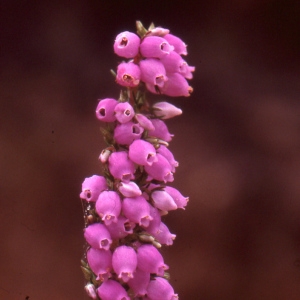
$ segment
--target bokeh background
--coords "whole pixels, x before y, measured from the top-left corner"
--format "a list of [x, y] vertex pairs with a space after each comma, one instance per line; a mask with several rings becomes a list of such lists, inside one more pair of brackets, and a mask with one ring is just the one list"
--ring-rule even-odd
[[[120, 59], [111, 51], [115, 35], [124, 30], [135, 31], [135, 20], [141, 20], [147, 27], [152, 21], [158, 26], [168, 28], [188, 44], [188, 63], [197, 67], [191, 84], [195, 90], [191, 97], [170, 99], [184, 111], [183, 115], [167, 122], [169, 129], [175, 136], [170, 146], [180, 164], [175, 176], [174, 186], [191, 199], [187, 209], [170, 213], [165, 220], [177, 237], [173, 246], [163, 249], [165, 260], [170, 267], [171, 281], [181, 300], [194, 299], [212, 300], [217, 299], [300, 299], [300, 75], [300, 2], [287, 0], [169, 1], [110, 1], [92, 0], [28, 1], [0, 0], [0, 64], [1, 133], [0, 152], [0, 221], [1, 235], [0, 258], [0, 300], [14, 300], [87, 299], [83, 290], [84, 280], [79, 266], [83, 251], [83, 220], [81, 203], [78, 197], [83, 179], [94, 174], [101, 174], [101, 167], [97, 158], [104, 145], [94, 113], [98, 98], [118, 97], [119, 89], [108, 70], [116, 67]], [[165, 97], [150, 97], [154, 100], [170, 100]]]

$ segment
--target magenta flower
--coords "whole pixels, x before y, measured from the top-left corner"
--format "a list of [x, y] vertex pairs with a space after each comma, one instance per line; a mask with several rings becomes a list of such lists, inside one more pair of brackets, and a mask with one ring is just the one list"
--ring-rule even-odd
[[128, 87], [136, 87], [139, 83], [141, 74], [139, 66], [132, 62], [123, 62], [118, 65], [117, 71], [117, 75], [116, 79], [117, 83], [123, 86]]
[[107, 99], [100, 100], [97, 106], [96, 111], [96, 116], [100, 121], [107, 122], [112, 122], [116, 120], [115, 114], [114, 110], [116, 105], [118, 104], [117, 100], [110, 98], [105, 98]]
[[110, 156], [108, 161], [109, 163], [109, 170], [112, 175], [116, 178], [119, 179], [127, 184], [130, 180], [134, 179], [134, 175], [135, 169], [134, 164], [128, 157], [128, 156], [127, 152], [123, 151], [119, 152], [113, 152]]
[[172, 187], [168, 186], [167, 185], [164, 189], [174, 200], [178, 208], [185, 209], [185, 207], [187, 204], [189, 200], [189, 198], [188, 197], [184, 197], [178, 190]]
[[145, 227], [149, 226], [149, 224], [152, 219], [151, 215], [150, 214], [150, 206], [149, 204], [144, 197], [140, 196], [136, 197], [128, 198], [123, 199], [122, 207], [122, 211], [125, 217], [127, 218], [131, 221]]
[[105, 178], [103, 176], [93, 175], [92, 177], [86, 178], [82, 184], [82, 191], [80, 194], [80, 198], [85, 200], [89, 202], [96, 202], [97, 199], [100, 193], [108, 188], [107, 185]]
[[116, 192], [112, 191], [103, 191], [99, 196], [97, 201], [96, 202], [96, 210], [98, 214], [101, 218], [103, 222], [107, 225], [111, 224], [112, 222], [116, 223], [121, 211], [121, 201], [119, 196]]
[[112, 242], [111, 236], [106, 226], [102, 224], [98, 223], [94, 223], [86, 228], [84, 231], [84, 236], [88, 244], [92, 247], [96, 249], [100, 249], [109, 250]]
[[142, 193], [139, 187], [135, 182], [131, 181], [127, 183], [121, 181], [118, 187], [119, 192], [125, 197], [134, 197], [142, 195]]
[[114, 252], [112, 258], [112, 263], [114, 271], [117, 273], [119, 279], [121, 277], [124, 282], [128, 282], [128, 280], [134, 277], [133, 274], [135, 272], [137, 265], [137, 255], [135, 251], [132, 247], [128, 247], [128, 246], [123, 245], [118, 247], [117, 247]]
[[133, 290], [135, 296], [144, 296], [147, 292], [147, 288], [150, 281], [150, 274], [151, 273], [142, 271], [143, 270], [136, 269], [136, 271], [133, 278], [129, 279], [128, 283], [129, 287]]
[[192, 93], [193, 89], [188, 83], [187, 81], [181, 74], [177, 73], [171, 73], [167, 74], [168, 78], [168, 80], [161, 90], [161, 94], [162, 93], [166, 95], [175, 97], [179, 96], [183, 96], [188, 97]]
[[102, 249], [98, 249], [90, 248], [87, 252], [87, 260], [90, 267], [97, 277], [97, 280], [104, 281], [108, 279], [111, 275], [112, 265], [112, 255], [111, 251], [107, 251]]
[[118, 239], [126, 237], [128, 234], [132, 234], [135, 226], [135, 223], [130, 221], [126, 218], [124, 216], [120, 215], [116, 223], [110, 223], [107, 227], [107, 228], [110, 233], [112, 239]]
[[138, 139], [140, 140], [137, 140], [133, 141], [129, 147], [129, 152], [128, 154], [130, 159], [135, 163], [141, 165], [147, 165], [151, 166], [153, 163], [157, 161], [156, 152], [156, 151], [153, 145], [143, 140]]
[[135, 140], [141, 138], [141, 136], [144, 130], [139, 124], [136, 124], [130, 121], [129, 122], [122, 124], [118, 124], [115, 129], [114, 136], [115, 141], [119, 144], [124, 145], [129, 145]]
[[174, 47], [169, 44], [164, 38], [156, 36], [150, 36], [145, 38], [142, 42], [140, 46], [140, 53], [141, 53], [143, 57], [150, 58], [160, 58], [168, 54], [172, 51], [173, 51]]
[[130, 300], [130, 298], [127, 293], [126, 291], [121, 284], [114, 280], [110, 279], [101, 284], [97, 291], [99, 296], [101, 299], [102, 300]]
[[166, 191], [160, 190], [156, 190], [152, 192], [151, 197], [154, 203], [154, 206], [163, 211], [177, 210], [177, 206], [173, 199]]
[[175, 168], [178, 167], [179, 164], [175, 159], [172, 153], [166, 146], [162, 145], [159, 145], [161, 146], [157, 149], [157, 153], [158, 153], [165, 157], [168, 161], [172, 168], [171, 167], [172, 172], [175, 172]]
[[114, 52], [119, 56], [127, 58], [132, 58], [136, 56], [138, 54], [139, 50], [140, 42], [140, 38], [135, 34], [131, 32], [126, 31], [117, 35], [114, 45]]
[[176, 300], [178, 299], [178, 295], [174, 293], [174, 289], [172, 287], [166, 279], [159, 277], [157, 277], [153, 280], [151, 280], [147, 288], [147, 295], [149, 300]]
[[159, 228], [153, 235], [157, 241], [161, 244], [170, 245], [172, 245], [174, 240], [176, 237], [176, 235], [175, 234], [171, 234], [167, 226], [162, 222], [161, 222], [159, 226]]
[[167, 142], [169, 142], [173, 139], [171, 138], [175, 135], [169, 133], [168, 129], [164, 121], [157, 119], [151, 119], [152, 123], [155, 129], [149, 131], [148, 135], [151, 136], [159, 138]]
[[147, 58], [149, 59], [141, 60], [139, 65], [140, 67], [141, 75], [141, 79], [143, 82], [151, 84], [156, 85], [159, 87], [163, 87], [165, 83], [168, 79], [166, 75], [166, 71], [164, 66], [160, 60], [159, 59], [151, 58]]
[[165, 36], [164, 34], [164, 39], [168, 41], [168, 43], [174, 47], [174, 51], [181, 55], [187, 55], [187, 45], [179, 38], [178, 37], [171, 34], [166, 34]]
[[164, 276], [164, 271], [168, 269], [169, 267], [165, 264], [162, 256], [158, 250], [152, 245], [148, 244], [147, 244], [140, 246], [137, 251], [137, 260], [138, 262], [137, 267], [141, 270], [145, 272], [154, 273], [160, 276]]
[[141, 127], [142, 127], [147, 130], [153, 130], [155, 129], [151, 121], [152, 120], [150, 120], [145, 116], [141, 114], [137, 114], [136, 113], [135, 118]]
[[116, 105], [114, 110], [116, 119], [121, 123], [126, 123], [130, 121], [134, 116], [134, 110], [132, 106], [127, 102], [123, 102]]

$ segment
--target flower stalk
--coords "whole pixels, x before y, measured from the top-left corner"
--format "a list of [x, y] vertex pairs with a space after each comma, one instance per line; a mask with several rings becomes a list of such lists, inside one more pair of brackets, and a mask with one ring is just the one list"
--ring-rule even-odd
[[138, 20], [137, 25], [137, 34], [126, 31], [117, 35], [113, 48], [117, 55], [126, 59], [118, 65], [116, 72], [112, 71], [117, 83], [123, 87], [118, 99], [110, 98], [100, 99], [96, 109], [96, 117], [106, 125], [101, 130], [107, 147], [100, 152], [99, 160], [103, 168], [103, 175], [94, 175], [85, 179], [82, 184], [81, 198], [83, 207], [85, 224], [84, 235], [87, 245], [81, 268], [87, 282], [85, 289], [91, 299], [112, 300], [146, 299], [151, 300], [176, 300], [178, 296], [169, 282], [170, 274], [166, 271], [170, 268], [165, 263], [159, 249], [164, 245], [172, 245], [176, 235], [170, 232], [162, 217], [172, 210], [184, 209], [189, 199], [168, 184], [174, 180], [174, 175], [178, 164], [168, 146], [173, 137], [170, 133], [164, 120], [180, 115], [182, 110], [165, 101], [151, 105], [146, 98], [147, 92], [160, 95], [177, 96], [189, 96], [192, 91], [187, 80], [192, 78], [192, 72], [196, 69], [187, 64], [181, 55], [187, 55], [186, 44], [179, 38], [171, 34], [167, 28], [155, 27], [152, 23], [147, 30]]

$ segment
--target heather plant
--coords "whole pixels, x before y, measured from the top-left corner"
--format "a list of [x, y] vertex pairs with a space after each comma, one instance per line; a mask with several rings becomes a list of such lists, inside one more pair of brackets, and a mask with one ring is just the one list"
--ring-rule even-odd
[[100, 154], [99, 158], [103, 171], [103, 175], [94, 175], [83, 180], [80, 196], [83, 205], [85, 222], [84, 237], [87, 244], [82, 264], [82, 269], [87, 281], [85, 289], [90, 298], [106, 300], [146, 299], [151, 300], [171, 300], [179, 299], [169, 281], [169, 268], [159, 250], [164, 245], [172, 245], [176, 235], [170, 232], [162, 217], [172, 210], [185, 209], [188, 199], [177, 190], [169, 185], [174, 179], [174, 175], [178, 164], [168, 146], [173, 137], [164, 120], [180, 115], [182, 111], [173, 105], [164, 101], [151, 104], [146, 97], [148, 92], [159, 95], [176, 96], [189, 96], [193, 90], [186, 79], [191, 79], [195, 68], [187, 64], [181, 55], [187, 55], [187, 46], [179, 37], [170, 34], [169, 30], [151, 24], [148, 30], [138, 20], [137, 24], [137, 34], [126, 31], [117, 35], [113, 47], [116, 54], [125, 59], [118, 66], [116, 72], [112, 71], [117, 83], [123, 87], [118, 99], [108, 98], [99, 100], [96, 110], [96, 117], [105, 124], [101, 129], [107, 146]]

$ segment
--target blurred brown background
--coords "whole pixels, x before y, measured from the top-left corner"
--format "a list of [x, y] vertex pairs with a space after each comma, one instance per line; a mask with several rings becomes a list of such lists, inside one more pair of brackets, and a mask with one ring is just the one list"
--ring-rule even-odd
[[[135, 20], [141, 20], [147, 27], [152, 20], [156, 24], [169, 29], [188, 44], [188, 62], [196, 67], [195, 76], [191, 83], [195, 93], [189, 98], [173, 98], [172, 102], [183, 109], [183, 115], [168, 122], [169, 130], [176, 135], [170, 146], [180, 164], [175, 176], [174, 186], [191, 199], [187, 209], [170, 213], [166, 220], [172, 232], [178, 234], [174, 245], [163, 250], [166, 262], [170, 267], [172, 283], [181, 300], [194, 299], [300, 299], [300, 108], [299, 95], [300, 8], [299, 1], [270, 0], [190, 1], [80, 1], [14, 1], [2, 0], [0, 16], [1, 51], [0, 80], [1, 109], [0, 180], [1, 205], [0, 209], [1, 251], [0, 300], [20, 300], [87, 299], [83, 290], [84, 280], [79, 266], [83, 250], [83, 223], [81, 203], [78, 196], [83, 178], [102, 171], [97, 159], [104, 145], [94, 113], [98, 98], [118, 97], [120, 88], [114, 82], [109, 70], [116, 67], [120, 58], [114, 55], [112, 47], [115, 36], [123, 30], [135, 31]], [[151, 97], [157, 101], [167, 97]]]

